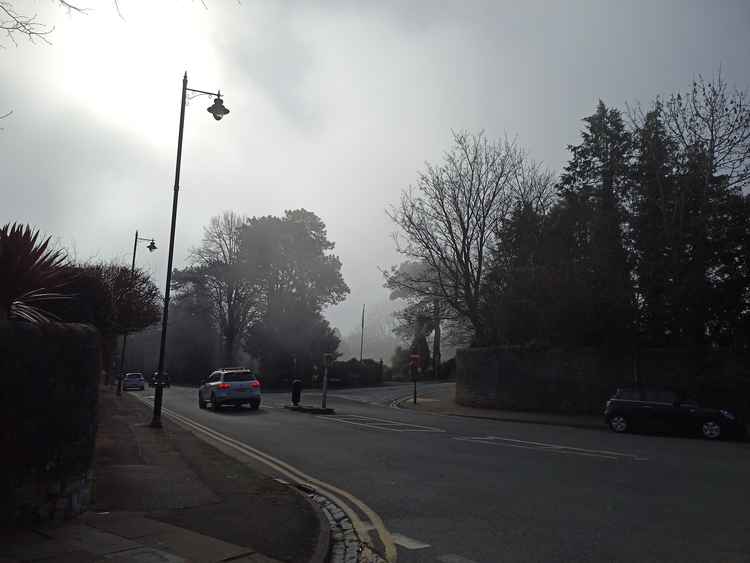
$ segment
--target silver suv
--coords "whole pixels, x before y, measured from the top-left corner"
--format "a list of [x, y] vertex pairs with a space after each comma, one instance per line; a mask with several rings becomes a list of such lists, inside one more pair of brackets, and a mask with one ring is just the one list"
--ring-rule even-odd
[[207, 380], [203, 381], [198, 390], [198, 406], [202, 409], [206, 408], [207, 403], [211, 403], [212, 409], [217, 410], [223, 405], [230, 404], [238, 407], [243, 404], [248, 404], [252, 410], [257, 410], [261, 403], [261, 397], [260, 382], [252, 370], [245, 368], [223, 368], [212, 373]]

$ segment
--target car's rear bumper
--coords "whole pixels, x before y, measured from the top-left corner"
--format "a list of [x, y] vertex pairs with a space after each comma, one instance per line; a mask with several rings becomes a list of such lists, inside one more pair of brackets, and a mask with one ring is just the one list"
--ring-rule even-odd
[[259, 392], [251, 391], [250, 392], [236, 393], [218, 392], [214, 392], [214, 396], [220, 401], [227, 401], [236, 400], [248, 402], [249, 400], [260, 399], [261, 396]]
[[261, 398], [259, 397], [235, 398], [237, 397], [228, 398], [224, 399], [217, 397], [216, 402], [221, 405], [231, 405], [254, 404], [261, 404]]

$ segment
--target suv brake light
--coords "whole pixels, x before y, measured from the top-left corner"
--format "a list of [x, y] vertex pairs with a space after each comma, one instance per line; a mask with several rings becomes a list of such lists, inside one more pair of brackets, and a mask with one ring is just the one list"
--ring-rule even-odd
[[228, 389], [230, 389], [231, 385], [228, 383], [220, 383], [218, 386], [218, 388], [223, 390]]
[[260, 383], [258, 380], [254, 380], [250, 382], [250, 387], [254, 389], [259, 389], [260, 387]]

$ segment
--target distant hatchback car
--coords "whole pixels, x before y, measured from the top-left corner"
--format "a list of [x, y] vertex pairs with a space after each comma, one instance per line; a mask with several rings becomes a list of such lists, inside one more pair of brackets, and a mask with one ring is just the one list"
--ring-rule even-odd
[[145, 390], [145, 381], [142, 373], [133, 372], [131, 373], [126, 373], [123, 378], [122, 387], [125, 390]]
[[198, 406], [202, 409], [206, 408], [207, 403], [211, 403], [212, 409], [217, 410], [224, 405], [230, 405], [239, 406], [246, 403], [251, 409], [256, 410], [261, 406], [261, 384], [252, 370], [245, 368], [225, 368], [214, 372], [201, 385], [198, 390]]
[[699, 434], [707, 439], [714, 440], [725, 436], [744, 437], [746, 428], [743, 421], [731, 409], [709, 408], [700, 405], [697, 401], [683, 398], [672, 390], [642, 387], [626, 387], [618, 389], [614, 396], [607, 401], [604, 414], [606, 422], [613, 431], [620, 433], [632, 430], [695, 434]]

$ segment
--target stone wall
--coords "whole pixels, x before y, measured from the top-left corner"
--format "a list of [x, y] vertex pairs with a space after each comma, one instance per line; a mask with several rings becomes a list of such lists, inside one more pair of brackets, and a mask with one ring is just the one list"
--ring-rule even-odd
[[597, 414], [602, 412], [606, 401], [618, 386], [637, 383], [677, 388], [693, 395], [732, 406], [744, 412], [750, 411], [750, 365], [747, 359], [725, 351], [716, 351], [698, 357], [691, 350], [659, 349], [641, 350], [637, 358], [631, 355], [613, 354], [593, 349], [538, 349], [515, 347], [490, 347], [459, 350], [456, 356], [456, 402], [463, 405], [495, 409]]
[[98, 376], [100, 371], [99, 338], [97, 331], [86, 325], [56, 323], [39, 327], [19, 322], [0, 322], [0, 405], [0, 450], [4, 459], [0, 469], [0, 525], [31, 524], [46, 520], [68, 518], [85, 510], [90, 500], [93, 481], [91, 471], [95, 441]]

